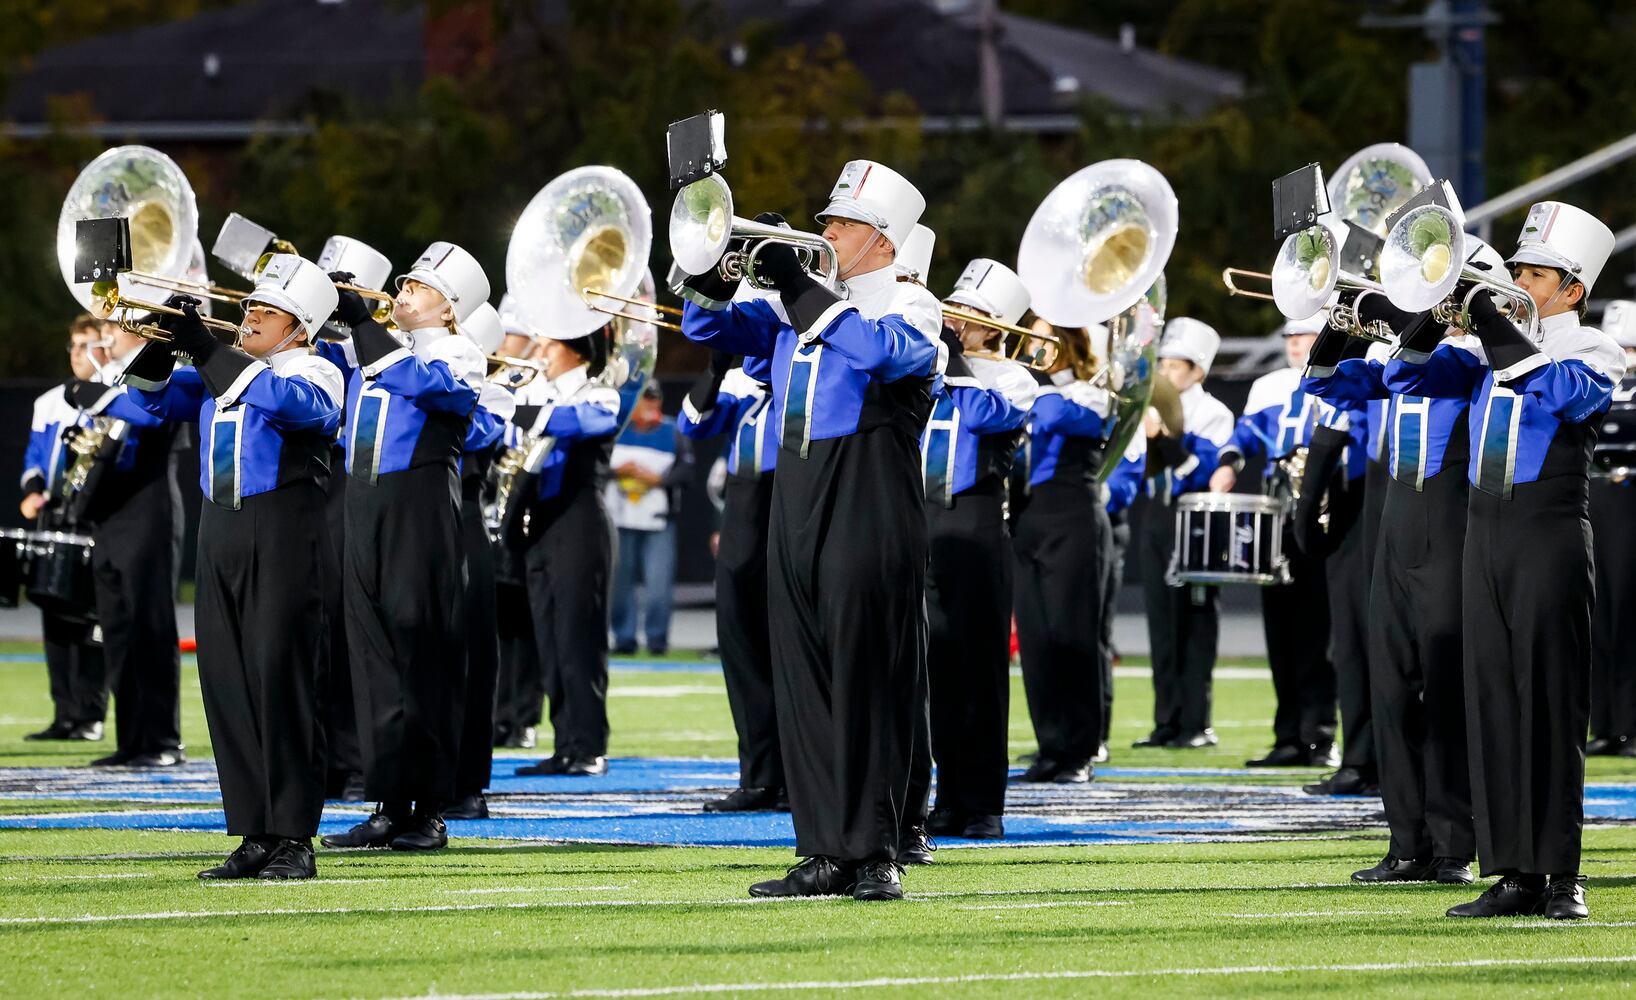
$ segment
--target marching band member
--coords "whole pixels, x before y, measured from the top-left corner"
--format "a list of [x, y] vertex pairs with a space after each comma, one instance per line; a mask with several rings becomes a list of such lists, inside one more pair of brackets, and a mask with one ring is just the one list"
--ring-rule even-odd
[[1580, 324], [1584, 304], [1615, 243], [1608, 226], [1576, 207], [1552, 201], [1532, 205], [1509, 265], [1539, 319], [1532, 338], [1501, 314], [1491, 294], [1481, 290], [1470, 300], [1469, 315], [1478, 345], [1409, 341], [1385, 372], [1388, 386], [1400, 392], [1471, 400], [1468, 516], [1462, 577], [1464, 660], [1473, 804], [1481, 872], [1501, 879], [1478, 899], [1449, 909], [1449, 916], [1478, 917], [1537, 913], [1562, 920], [1588, 916], [1579, 876], [1594, 581], [1586, 474], [1599, 420], [1625, 371], [1624, 353], [1612, 339]]
[[[1304, 766], [1336, 767], [1340, 762], [1335, 747], [1336, 723], [1335, 673], [1328, 657], [1330, 609], [1321, 560], [1306, 555], [1286, 536], [1291, 583], [1261, 588], [1265, 636], [1277, 705], [1274, 722], [1274, 746], [1269, 753], [1246, 764], [1253, 767]], [[1301, 372], [1318, 330], [1307, 321], [1291, 322], [1281, 328], [1288, 366], [1257, 378], [1229, 442], [1221, 448], [1209, 486], [1212, 492], [1231, 492], [1248, 457], [1264, 459], [1263, 479], [1268, 482], [1278, 473], [1278, 462], [1309, 446], [1316, 411], [1311, 397], [1300, 389]]]
[[[116, 752], [93, 761], [91, 766], [173, 767], [186, 762], [180, 731], [180, 662], [175, 605], [182, 518], [173, 447], [177, 426], [137, 406], [119, 380], [147, 345], [136, 333], [117, 327], [112, 333], [109, 361], [99, 374], [99, 383], [76, 383], [73, 402], [90, 416], [106, 416], [127, 425], [128, 431], [113, 463], [84, 510], [95, 540], [92, 562], [107, 678], [115, 702]], [[161, 355], [163, 347], [154, 344], [154, 358]]]
[[[1610, 478], [1596, 477], [1590, 481], [1590, 509], [1595, 541], [1596, 591], [1597, 596], [1593, 634], [1593, 665], [1591, 699], [1591, 739], [1586, 746], [1586, 755], [1636, 757], [1636, 639], [1627, 613], [1636, 597], [1636, 533], [1636, 482], [1615, 472]], [[1636, 302], [1619, 300], [1608, 303], [1604, 311], [1601, 329], [1625, 350], [1628, 373], [1613, 395], [1621, 423], [1628, 423], [1632, 400], [1636, 398]]]
[[[21, 483], [23, 498], [19, 507], [24, 517], [42, 526], [61, 522], [65, 476], [72, 461], [70, 442], [84, 422], [83, 411], [70, 400], [77, 382], [91, 383], [108, 357], [103, 322], [89, 315], [80, 315], [70, 326], [69, 354], [72, 379], [64, 385], [54, 385], [35, 400]], [[41, 608], [42, 634], [54, 719], [44, 730], [26, 735], [25, 740], [102, 740], [108, 697], [101, 644], [91, 641], [94, 626], [66, 618], [51, 608]]]
[[848, 162], [819, 220], [836, 258], [844, 290], [829, 289], [810, 278], [789, 246], [775, 243], [762, 250], [756, 268], [779, 291], [779, 299], [732, 302], [732, 288], [711, 272], [687, 280], [684, 334], [721, 350], [773, 359], [773, 407], [783, 433], [769, 524], [770, 610], [780, 736], [801, 863], [786, 876], [751, 886], [753, 896], [852, 894], [859, 899], [902, 898], [897, 854], [906, 813], [917, 711], [925, 711], [925, 573], [927, 546], [917, 441], [929, 408], [931, 383], [942, 370], [937, 299], [916, 283], [898, 281], [891, 264], [924, 208], [924, 198], [903, 176], [876, 162]]
[[1061, 347], [1050, 369], [1036, 376], [1039, 391], [1028, 412], [1019, 478], [1025, 485], [1011, 503], [1016, 575], [1014, 604], [1024, 688], [1039, 750], [1037, 756], [1019, 779], [1025, 782], [1084, 783], [1095, 775], [1091, 760], [1101, 747], [1102, 681], [1099, 583], [1105, 570], [1101, 544], [1108, 532], [1098, 523], [1106, 517], [1096, 480], [1111, 425], [1113, 397], [1088, 383], [1095, 370], [1088, 330], [1050, 327]]
[[345, 614], [368, 796], [380, 805], [371, 816], [348, 831], [323, 838], [324, 847], [391, 847], [397, 850], [440, 850], [448, 841], [441, 812], [454, 798], [465, 662], [462, 638], [464, 556], [460, 525], [458, 461], [487, 365], [477, 346], [449, 330], [487, 300], [490, 285], [475, 257], [451, 243], [432, 243], [401, 279], [393, 317], [403, 342], [372, 318], [367, 302], [355, 292], [341, 292], [336, 317], [350, 327], [359, 366], [348, 384], [347, 457]]
[[193, 365], [130, 389], [135, 403], [166, 420], [199, 422], [203, 502], [199, 527], [196, 614], [200, 681], [230, 835], [243, 839], [223, 864], [199, 872], [201, 879], [296, 879], [314, 876], [313, 842], [324, 802], [325, 750], [319, 703], [326, 652], [324, 479], [345, 388], [339, 369], [312, 353], [311, 341], [335, 308], [338, 291], [319, 266], [290, 254], [276, 254], [261, 272], [254, 290], [243, 300], [244, 318], [238, 347], [226, 347], [199, 321], [194, 298], [171, 298], [187, 315], [165, 320], [175, 350], [190, 357]]
[[768, 599], [767, 533], [773, 480], [778, 458], [778, 428], [770, 416], [772, 366], [768, 358], [746, 357], [737, 365], [733, 356], [716, 351], [709, 368], [689, 390], [678, 425], [682, 433], [697, 440], [728, 433], [725, 490], [715, 569], [717, 636], [729, 704], [737, 736], [740, 766], [739, 787], [723, 798], [704, 804], [705, 812], [736, 812], [788, 808], [774, 697]]
[[[1136, 433], [1103, 484], [1104, 507], [1108, 517], [1109, 532], [1105, 540], [1105, 559], [1101, 587], [1101, 635], [1099, 649], [1103, 679], [1102, 740], [1092, 763], [1102, 763], [1108, 761], [1114, 694], [1114, 663], [1117, 653], [1113, 637], [1114, 623], [1132, 535], [1128, 514], [1141, 489], [1147, 456], [1147, 439], [1144, 433]], [[1106, 341], [1096, 346], [1097, 330], [1093, 329], [1093, 348], [1099, 358], [1108, 357]]]
[[1152, 407], [1144, 420], [1147, 449], [1139, 555], [1149, 631], [1155, 699], [1155, 728], [1132, 746], [1193, 748], [1213, 745], [1217, 740], [1211, 725], [1212, 677], [1219, 637], [1219, 606], [1216, 588], [1204, 586], [1171, 587], [1165, 579], [1174, 546], [1175, 520], [1170, 508], [1178, 495], [1205, 490], [1220, 448], [1227, 444], [1234, 428], [1231, 412], [1202, 386], [1221, 343], [1216, 330], [1193, 318], [1179, 317], [1167, 322], [1157, 351], [1159, 375], [1168, 379], [1179, 395], [1184, 420], [1179, 437], [1167, 433]]
[[[516, 409], [512, 391], [490, 379], [480, 384], [478, 404], [466, 433], [460, 463], [462, 537], [466, 554], [465, 619], [467, 655], [462, 724], [455, 773], [455, 800], [442, 811], [445, 819], [487, 819], [488, 809], [484, 793], [492, 774], [494, 720], [500, 657], [494, 557], [483, 511], [483, 490], [496, 449], [500, 446], [505, 425]], [[458, 332], [476, 345], [483, 354], [492, 355], [500, 350], [504, 334], [498, 312], [485, 301], [458, 325]]]
[[[1368, 633], [1371, 704], [1380, 791], [1391, 836], [1386, 856], [1377, 865], [1352, 874], [1361, 883], [1420, 881], [1465, 884], [1474, 880], [1468, 866], [1476, 851], [1467, 758], [1461, 627], [1460, 576], [1466, 528], [1469, 400], [1392, 393], [1385, 384], [1385, 363], [1377, 355], [1347, 357], [1361, 341], [1328, 324], [1312, 348], [1303, 389], [1338, 406], [1387, 400], [1382, 419], [1387, 430], [1381, 456], [1389, 471], [1381, 518], [1392, 530], [1381, 532], [1372, 569]], [[1430, 317], [1397, 312], [1379, 295], [1369, 295], [1359, 307], [1366, 319], [1388, 321], [1400, 337], [1431, 323]]]
[[[546, 371], [520, 390], [512, 421], [533, 442], [549, 439], [543, 463], [515, 488], [529, 514], [523, 542], [527, 592], [554, 736], [553, 754], [535, 764], [517, 768], [518, 775], [596, 776], [607, 773], [608, 599], [612, 561], [613, 530], [604, 494], [620, 406], [620, 393], [599, 380], [608, 359], [610, 324], [573, 339], [559, 339], [542, 330]], [[508, 539], [518, 535], [508, 527]]]
[[[941, 387], [933, 394], [931, 414], [921, 439], [930, 560], [925, 584], [929, 622], [928, 669], [931, 756], [937, 767], [937, 804], [925, 826], [928, 833], [975, 839], [1001, 838], [1008, 766], [1009, 647], [1014, 574], [1005, 517], [1006, 484], [1028, 412], [1039, 390], [1030, 372], [1020, 364], [992, 357], [1004, 354], [1005, 332], [999, 328], [950, 317], [941, 337], [950, 354]], [[993, 260], [977, 259], [968, 264], [945, 302], [1013, 326], [1029, 307], [1029, 293], [1014, 271]]]
[[[326, 478], [328, 544], [325, 580], [327, 589], [326, 614], [330, 627], [323, 702], [329, 778], [326, 783], [330, 793], [345, 801], [362, 802], [365, 798], [364, 769], [342, 603], [345, 532], [346, 463], [344, 418], [331, 445], [329, 467], [332, 473]], [[385, 256], [363, 242], [345, 235], [331, 236], [315, 263], [334, 281], [381, 291], [391, 275], [391, 263]], [[313, 343], [316, 353], [339, 369], [347, 383], [358, 366], [349, 331], [336, 326], [333, 317]]]

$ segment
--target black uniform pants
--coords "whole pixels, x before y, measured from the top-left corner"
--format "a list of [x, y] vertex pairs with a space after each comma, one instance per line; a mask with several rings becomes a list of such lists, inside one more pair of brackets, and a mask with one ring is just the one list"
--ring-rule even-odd
[[1155, 735], [1167, 738], [1201, 732], [1211, 727], [1212, 675], [1218, 647], [1220, 622], [1219, 595], [1215, 587], [1197, 586], [1171, 587], [1165, 578], [1173, 554], [1175, 519], [1172, 508], [1156, 499], [1143, 497], [1137, 501], [1141, 511], [1137, 552], [1140, 568], [1150, 643], [1155, 703]]
[[320, 703], [328, 644], [324, 583], [327, 562], [323, 488], [309, 480], [245, 498], [237, 511], [202, 502], [198, 540], [196, 617], [200, 682], [230, 835], [310, 838], [317, 830], [325, 795], [325, 738]]
[[1110, 740], [1114, 690], [1113, 666], [1117, 651], [1114, 644], [1113, 633], [1119, 594], [1125, 571], [1126, 556], [1131, 542], [1131, 528], [1124, 512], [1106, 522], [1108, 529], [1104, 544], [1104, 571], [1101, 588], [1101, 636], [1099, 646], [1103, 677], [1102, 739], [1105, 744]]
[[431, 464], [381, 476], [374, 486], [356, 477], [346, 489], [345, 616], [367, 796], [379, 802], [441, 806], [455, 797], [455, 769], [461, 728], [466, 657], [463, 632], [464, 565], [457, 480], [453, 468], [444, 464]]
[[768, 616], [767, 530], [770, 516], [774, 473], [764, 473], [753, 479], [730, 475], [727, 480], [715, 572], [717, 635], [729, 704], [737, 736], [740, 765], [740, 786], [750, 788], [783, 787], [784, 771], [779, 745]]
[[1612, 483], [1603, 479], [1592, 479], [1590, 486], [1590, 514], [1594, 529], [1597, 598], [1593, 632], [1593, 664], [1591, 698], [1591, 733], [1598, 737], [1625, 737], [1636, 740], [1636, 618], [1631, 614], [1636, 605], [1636, 482]]
[[1261, 588], [1265, 640], [1276, 699], [1274, 734], [1276, 746], [1314, 746], [1332, 744], [1336, 733], [1336, 673], [1328, 658], [1330, 611], [1323, 561], [1305, 557], [1286, 534], [1284, 549], [1289, 558], [1293, 583]]
[[1385, 518], [1372, 579], [1369, 632], [1373, 723], [1382, 797], [1391, 837], [1390, 853], [1396, 857], [1423, 860], [1433, 857], [1474, 858], [1475, 849], [1467, 752], [1462, 649], [1461, 568], [1465, 543], [1467, 496], [1466, 464], [1462, 461], [1425, 480], [1423, 493], [1393, 480], [1386, 489]]
[[42, 631], [50, 694], [54, 708], [54, 723], [68, 725], [102, 722], [106, 715], [108, 696], [102, 646], [91, 641], [93, 626], [80, 621], [69, 621], [49, 611], [42, 611]]
[[500, 546], [493, 549], [496, 568], [495, 596], [500, 663], [496, 697], [495, 740], [500, 740], [540, 723], [545, 695], [544, 680], [525, 581], [524, 555], [520, 552]]
[[457, 797], [480, 795], [489, 783], [492, 767], [496, 690], [499, 667], [496, 591], [492, 547], [484, 522], [480, 495], [481, 480], [473, 480], [464, 484], [465, 493], [461, 508], [461, 523], [467, 570], [465, 593], [465, 632], [467, 659], [463, 717], [455, 779]]
[[608, 604], [613, 541], [611, 523], [598, 490], [587, 487], [549, 501], [532, 538], [525, 554], [528, 597], [554, 737], [554, 753], [565, 757], [580, 758], [606, 756], [609, 730], [606, 705], [608, 682]]
[[1589, 718], [1590, 639], [1594, 582], [1587, 479], [1570, 475], [1517, 485], [1510, 501], [1471, 488], [1463, 568], [1464, 654], [1469, 752], [1478, 853], [1483, 873], [1574, 874], [1579, 870], [1583, 816], [1584, 740]]
[[180, 544], [180, 508], [173, 473], [168, 472], [136, 486], [123, 503], [95, 525], [92, 565], [108, 683], [113, 692], [118, 754], [128, 756], [180, 749], [180, 660], [174, 596]]
[[1356, 769], [1368, 775], [1376, 774], [1375, 740], [1372, 732], [1368, 635], [1371, 577], [1361, 526], [1354, 523], [1323, 562], [1330, 607], [1330, 631], [1329, 656], [1333, 666], [1343, 741], [1342, 766]]
[[886, 425], [844, 437], [811, 442], [807, 459], [784, 450], [775, 476], [769, 530], [769, 611], [779, 735], [799, 854], [852, 860], [896, 859], [901, 824], [914, 821], [908, 798], [917, 713], [926, 713], [926, 585], [927, 541], [917, 440]]
[[363, 773], [350, 663], [347, 654], [346, 624], [343, 609], [343, 578], [345, 526], [345, 498], [348, 480], [344, 451], [338, 448], [331, 451], [330, 472], [326, 482], [325, 520], [327, 529], [325, 576], [327, 639], [327, 664], [323, 674], [323, 694], [320, 700], [324, 719], [328, 774], [326, 785], [330, 794], [338, 797], [350, 775]]
[[1105, 571], [1103, 549], [1105, 513], [1091, 486], [1049, 483], [1037, 488], [1015, 524], [1016, 581], [1015, 610], [1024, 688], [1039, 747], [1039, 760], [1067, 765], [1085, 764], [1094, 756], [1102, 739], [1103, 679], [1101, 656], [1101, 584]]
[[926, 583], [929, 628], [928, 669], [931, 750], [936, 764], [938, 806], [963, 815], [1002, 815], [1009, 762], [1008, 748], [1010, 631], [1013, 602], [1012, 546], [1005, 526], [1002, 491], [996, 481], [957, 495], [950, 509], [935, 501], [926, 505], [930, 560]]

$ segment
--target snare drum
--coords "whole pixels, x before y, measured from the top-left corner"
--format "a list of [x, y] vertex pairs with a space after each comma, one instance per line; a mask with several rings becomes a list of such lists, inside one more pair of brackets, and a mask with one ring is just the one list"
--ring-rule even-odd
[[20, 529], [0, 529], [0, 607], [17, 607], [19, 594], [26, 570], [26, 550], [25, 541], [28, 533]]
[[1166, 581], [1173, 586], [1233, 584], [1277, 585], [1291, 582], [1288, 560], [1282, 550], [1287, 503], [1279, 498], [1244, 494], [1195, 493], [1182, 496], [1176, 502], [1175, 545]]
[[52, 531], [30, 533], [24, 543], [31, 561], [27, 590], [29, 600], [44, 610], [68, 621], [92, 625], [97, 620], [92, 565], [93, 538], [86, 535]]

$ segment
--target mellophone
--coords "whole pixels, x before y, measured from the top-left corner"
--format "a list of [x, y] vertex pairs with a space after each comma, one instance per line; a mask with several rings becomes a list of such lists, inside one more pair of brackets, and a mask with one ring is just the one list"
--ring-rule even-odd
[[16, 607], [20, 588], [26, 593], [29, 601], [60, 618], [79, 624], [95, 624], [96, 612], [92, 567], [93, 537], [69, 531], [0, 529], [0, 606]]

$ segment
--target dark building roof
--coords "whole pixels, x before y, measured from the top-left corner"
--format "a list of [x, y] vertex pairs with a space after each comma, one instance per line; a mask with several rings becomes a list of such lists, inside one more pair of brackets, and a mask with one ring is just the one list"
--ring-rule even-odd
[[[370, 106], [415, 92], [427, 75], [428, 51], [425, 6], [384, 0], [260, 0], [70, 44], [42, 53], [12, 77], [2, 112], [13, 133], [25, 137], [44, 130], [50, 97], [85, 94], [103, 124], [94, 130], [115, 137], [133, 134], [149, 139], [236, 139], [258, 132], [300, 129], [295, 110], [314, 92], [332, 92]], [[719, 0], [714, 9], [725, 39], [740, 25], [759, 20], [778, 43], [816, 43], [832, 32], [842, 38], [849, 56], [878, 91], [899, 90], [911, 96], [932, 128], [969, 127], [981, 122], [978, 63], [980, 32], [975, 4], [961, 0]], [[1079, 31], [1002, 12], [996, 15], [996, 56], [1003, 88], [1006, 126], [1035, 132], [1076, 128], [1079, 102], [1090, 95], [1137, 114], [1168, 110], [1194, 114], [1243, 91], [1239, 77]], [[562, 18], [562, 0], [542, 0], [545, 18]]]

